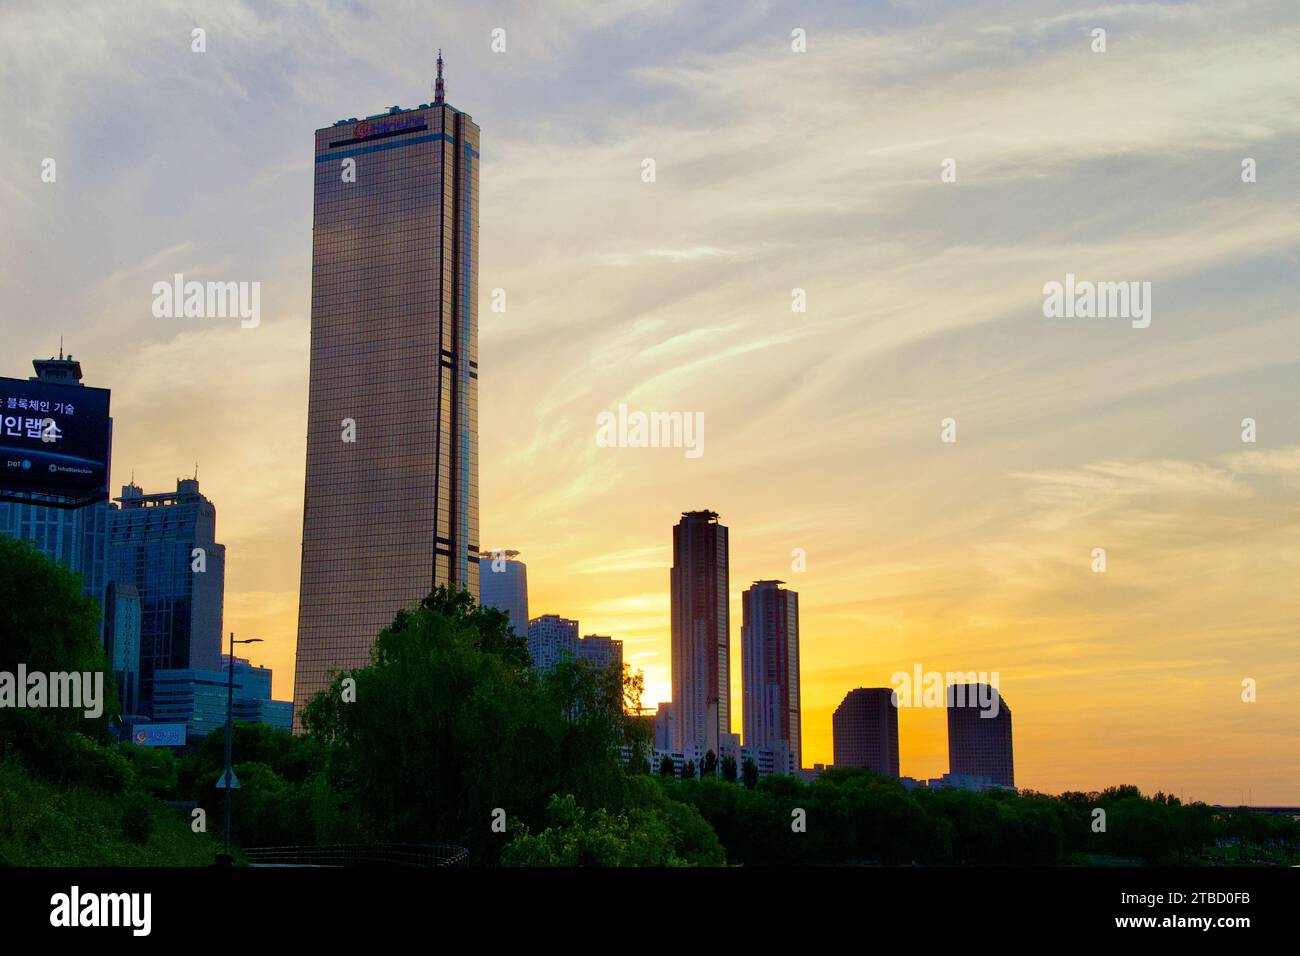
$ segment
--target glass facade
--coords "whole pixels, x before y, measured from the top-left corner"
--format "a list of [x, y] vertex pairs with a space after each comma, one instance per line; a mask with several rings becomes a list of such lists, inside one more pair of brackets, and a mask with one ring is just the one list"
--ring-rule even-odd
[[477, 388], [477, 309], [479, 129], [470, 117], [444, 104], [341, 122], [316, 132], [315, 161], [311, 352], [303, 541], [295, 689], [295, 714], [340, 671], [366, 665], [375, 637], [399, 611], [443, 583], [479, 597]]
[[529, 618], [526, 565], [507, 555], [518, 555], [515, 551], [506, 552], [495, 558], [493, 552], [485, 550], [480, 554], [480, 604], [501, 610], [508, 615], [510, 626], [517, 636], [527, 636]]
[[[145, 495], [140, 487], [133, 484], [122, 487], [121, 508], [109, 512], [108, 577], [119, 586], [132, 586], [138, 597], [140, 619], [138, 637], [139, 670], [138, 701], [141, 713], [152, 715], [154, 673], [159, 670], [187, 668], [216, 669], [220, 662], [224, 589], [224, 546], [215, 542], [215, 505], [200, 493], [197, 479], [179, 479], [176, 492]], [[201, 563], [196, 563], [195, 549], [202, 549]]]

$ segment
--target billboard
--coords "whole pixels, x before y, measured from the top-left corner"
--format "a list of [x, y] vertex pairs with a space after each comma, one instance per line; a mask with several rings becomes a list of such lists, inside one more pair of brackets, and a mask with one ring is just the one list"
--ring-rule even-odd
[[84, 497], [107, 488], [111, 435], [109, 412], [110, 390], [0, 377], [0, 490]]
[[172, 723], [170, 724], [142, 724], [134, 726], [132, 730], [132, 742], [139, 746], [184, 746], [186, 742], [186, 731], [187, 725], [183, 723]]

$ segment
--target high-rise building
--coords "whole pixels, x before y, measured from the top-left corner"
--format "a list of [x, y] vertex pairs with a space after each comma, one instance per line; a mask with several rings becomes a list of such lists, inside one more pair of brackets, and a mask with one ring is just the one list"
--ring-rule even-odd
[[957, 777], [988, 778], [995, 786], [1014, 787], [1014, 771], [1011, 710], [996, 688], [986, 684], [956, 684], [947, 688], [946, 695], [950, 774]]
[[220, 666], [224, 588], [224, 545], [215, 542], [216, 506], [200, 493], [198, 479], [177, 479], [177, 491], [146, 495], [135, 483], [123, 486], [119, 509], [109, 512], [108, 578], [120, 585], [132, 585], [138, 596], [140, 610], [138, 699], [142, 713], [152, 715], [153, 676], [156, 670], [194, 668], [214, 671]]
[[[16, 502], [0, 502], [0, 534], [30, 541], [42, 554], [79, 574], [83, 580], [83, 593], [100, 601], [104, 599], [105, 568], [109, 506], [108, 500], [108, 477], [100, 490], [104, 500], [75, 509], [68, 509]], [[36, 374], [30, 380], [76, 389], [83, 387], [81, 363], [69, 355], [65, 358], [60, 351], [60, 358], [32, 360]]]
[[708, 510], [684, 512], [673, 532], [673, 566], [670, 572], [672, 697], [676, 715], [674, 750], [685, 752], [698, 747], [720, 753], [725, 734], [730, 734], [729, 648], [728, 559], [728, 529], [718, 522], [718, 514]]
[[869, 769], [881, 775], [899, 777], [898, 714], [891, 688], [858, 688], [849, 692], [833, 713], [833, 761], [835, 767], [852, 767]]
[[797, 768], [801, 768], [800, 682], [798, 593], [782, 588], [780, 580], [755, 581], [742, 597], [742, 704], [744, 747], [753, 750], [774, 749], [782, 745], [788, 749]]
[[603, 669], [615, 669], [621, 676], [623, 669], [623, 642], [607, 636], [597, 635], [586, 635], [577, 643], [577, 658], [585, 661], [596, 668]]
[[140, 636], [142, 616], [139, 593], [134, 585], [126, 582], [109, 581], [105, 588], [102, 604], [102, 641], [107, 659], [117, 684], [122, 715], [137, 715], [139, 711]]
[[516, 635], [525, 636], [529, 621], [527, 579], [527, 569], [525, 564], [517, 559], [519, 552], [514, 550], [496, 551], [484, 551], [480, 552], [480, 604], [506, 612]]
[[564, 618], [554, 614], [547, 614], [529, 621], [527, 632], [528, 649], [535, 667], [541, 670], [549, 670], [563, 658], [577, 659], [578, 650], [578, 621]]
[[303, 540], [295, 685], [295, 713], [339, 671], [366, 665], [375, 637], [401, 609], [424, 598], [437, 584], [464, 590], [479, 599], [477, 355], [479, 129], [470, 116], [445, 103], [440, 91], [433, 103], [346, 120], [316, 131], [310, 373]]

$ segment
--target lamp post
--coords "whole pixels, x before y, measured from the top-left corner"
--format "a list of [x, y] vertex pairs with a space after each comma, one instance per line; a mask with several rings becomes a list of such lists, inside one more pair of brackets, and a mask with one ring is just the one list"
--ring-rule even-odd
[[225, 854], [228, 859], [230, 852], [232, 825], [232, 815], [231, 796], [233, 779], [232, 766], [232, 729], [234, 649], [234, 644], [247, 644], [263, 642], [260, 638], [236, 640], [232, 631], [230, 637], [230, 652], [227, 664], [228, 676], [228, 695], [225, 737], [225, 774], [223, 778], [225, 793], [224, 803], [225, 815]]

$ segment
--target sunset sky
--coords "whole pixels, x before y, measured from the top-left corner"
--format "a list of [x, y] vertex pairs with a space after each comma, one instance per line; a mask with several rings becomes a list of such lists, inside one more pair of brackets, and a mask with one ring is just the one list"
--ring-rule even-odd
[[[800, 594], [804, 764], [831, 761], [831, 711], [852, 687], [886, 686], [896, 670], [996, 671], [1014, 716], [1016, 784], [1049, 792], [1131, 783], [1213, 803], [1300, 804], [1300, 8], [1293, 1], [1079, 4], [1047, 2], [712, 2], [272, 4], [141, 3], [135, 12], [87, 2], [0, 8], [0, 273], [4, 295], [2, 376], [24, 376], [63, 339], [92, 384], [113, 390], [113, 481], [165, 492], [197, 467], [227, 551], [225, 630], [265, 638], [252, 657], [274, 668], [276, 697], [291, 698], [302, 521], [309, 335], [313, 131], [338, 119], [429, 102], [436, 48], [446, 57], [448, 100], [482, 126], [480, 306], [481, 545], [517, 549], [528, 566], [532, 615], [557, 612], [624, 641], [625, 660], [646, 673], [648, 704], [668, 697], [671, 528], [683, 510], [711, 508], [731, 530], [733, 732], [740, 732], [740, 594], [753, 579], [780, 578]], [[155, 319], [150, 287], [180, 272], [188, 279], [261, 282], [261, 326], [244, 330], [236, 319]], [[1087, 280], [1151, 282], [1153, 321], [1043, 317], [1043, 286], [1070, 273]], [[597, 447], [596, 416], [618, 408], [704, 413], [704, 452]], [[943, 710], [901, 711], [901, 773], [930, 778], [948, 769]], [[207, 53], [190, 52], [193, 28], [207, 30]], [[957, 442], [940, 442], [942, 419], [956, 419]], [[1107, 572], [1091, 571], [1093, 548], [1106, 548]], [[44, 158], [57, 160], [57, 182], [40, 181]], [[506, 30], [506, 52], [491, 52], [492, 29]], [[792, 312], [792, 289], [806, 290], [807, 312]], [[1242, 419], [1256, 420], [1257, 442], [1242, 442]], [[807, 53], [790, 50], [794, 29], [806, 30]], [[1255, 160], [1258, 182], [1242, 183], [1243, 159]], [[1245, 678], [1257, 681], [1258, 702], [1241, 701]], [[1106, 29], [1107, 52], [1093, 53], [1093, 29]], [[492, 289], [505, 289], [506, 312], [491, 311]], [[957, 182], [940, 181], [944, 160], [955, 159]]]

